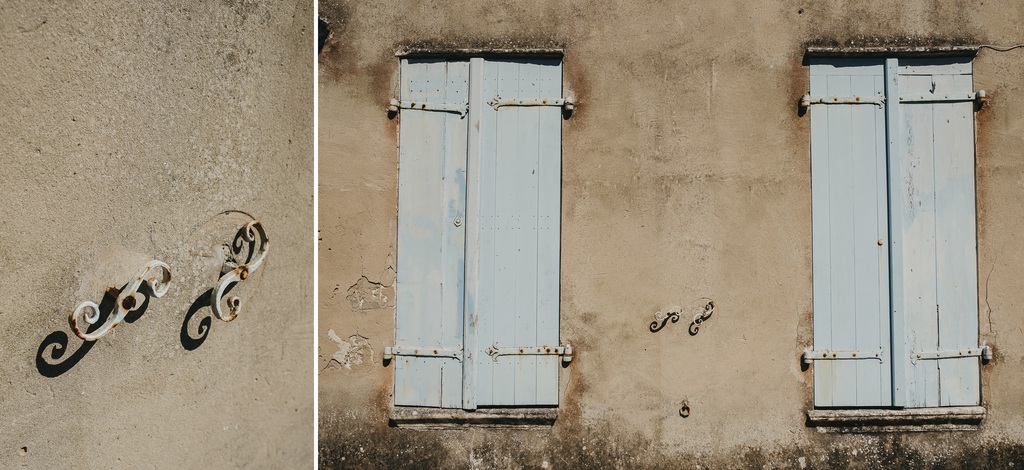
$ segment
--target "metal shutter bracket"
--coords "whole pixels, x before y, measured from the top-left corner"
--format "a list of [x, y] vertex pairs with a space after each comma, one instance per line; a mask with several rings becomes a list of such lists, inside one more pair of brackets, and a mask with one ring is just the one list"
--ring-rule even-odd
[[987, 100], [986, 94], [984, 90], [979, 90], [974, 92], [946, 94], [930, 94], [902, 95], [898, 98], [900, 102], [963, 102], [975, 101], [983, 103]]
[[802, 361], [806, 364], [810, 364], [814, 361], [819, 360], [859, 360], [872, 359], [880, 362], [884, 362], [882, 350], [864, 351], [838, 350], [818, 350], [806, 349], [802, 356]]
[[977, 348], [967, 348], [956, 350], [915, 351], [911, 355], [911, 362], [915, 363], [920, 360], [935, 360], [970, 357], [979, 357], [985, 361], [990, 361], [992, 357], [991, 349], [987, 344]]
[[467, 115], [469, 107], [469, 103], [433, 103], [403, 100], [391, 99], [386, 111], [396, 113], [401, 109], [409, 109], [429, 111], [458, 113], [463, 118]]
[[[904, 95], [899, 96], [899, 102], [903, 103], [922, 102], [968, 102], [973, 101], [983, 104], [988, 100], [985, 90], [979, 90], [974, 92], [945, 94], [926, 94]], [[813, 97], [808, 94], [801, 96], [800, 105], [803, 109], [820, 103], [826, 105], [833, 104], [871, 104], [883, 107], [886, 101], [884, 95], [867, 96], [848, 96], [844, 97], [836, 96]]]
[[[987, 345], [976, 348], [967, 348], [955, 350], [915, 351], [910, 355], [911, 362], [915, 363], [920, 360], [934, 360], [973, 357], [978, 357], [985, 361], [990, 361], [992, 357], [991, 348]], [[802, 360], [806, 365], [818, 360], [854, 360], [873, 359], [883, 361], [882, 350], [867, 351], [813, 350], [809, 349], [802, 354]]]
[[384, 348], [383, 360], [390, 360], [397, 356], [430, 357], [440, 357], [453, 358], [462, 362], [462, 348], [440, 348], [418, 347], [391, 346]]
[[525, 107], [545, 106], [558, 107], [562, 107], [567, 111], [572, 111], [574, 107], [573, 99], [568, 97], [564, 98], [542, 98], [522, 100], [518, 99], [504, 99], [497, 95], [486, 103], [496, 110], [502, 107], [512, 106]]
[[812, 105], [819, 104], [870, 104], [882, 107], [886, 101], [884, 95], [866, 96], [850, 96], [844, 97], [834, 96], [812, 97], [808, 94], [801, 97], [800, 104], [801, 108], [806, 108]]
[[554, 355], [561, 356], [564, 363], [571, 363], [573, 356], [573, 351], [571, 345], [567, 343], [558, 347], [540, 346], [502, 347], [498, 347], [496, 344], [487, 348], [486, 353], [491, 356], [493, 361], [497, 362], [499, 356], [504, 356], [509, 355], [513, 356], [532, 355]]

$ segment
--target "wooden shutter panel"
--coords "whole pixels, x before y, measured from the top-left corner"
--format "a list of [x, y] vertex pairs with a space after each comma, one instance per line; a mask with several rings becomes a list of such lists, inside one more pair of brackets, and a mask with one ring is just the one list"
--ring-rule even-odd
[[[438, 348], [462, 351], [463, 321], [465, 246], [466, 167], [467, 161], [467, 120], [456, 113], [432, 110], [404, 109], [401, 114], [400, 128], [396, 317], [396, 347]], [[395, 405], [406, 405], [459, 408], [462, 400], [462, 363], [454, 357], [395, 356]], [[407, 59], [401, 62], [401, 99], [420, 103], [439, 104], [467, 103], [469, 90], [469, 62]]]
[[[865, 353], [882, 351], [882, 359], [817, 360], [814, 364], [815, 407], [888, 406], [892, 404], [890, 343], [887, 187], [885, 109], [875, 104], [820, 104], [811, 108], [811, 142], [813, 262], [814, 349]], [[882, 61], [816, 59], [811, 63], [810, 94], [814, 97], [876, 97], [884, 92], [884, 67]]]
[[[557, 405], [559, 356], [498, 356], [496, 360], [487, 354], [488, 347], [539, 346], [558, 346], [561, 155], [561, 109], [553, 106], [505, 106], [498, 109], [485, 105], [480, 107], [479, 157], [471, 156], [471, 162], [479, 164], [479, 193], [469, 199], [479, 203], [478, 233], [470, 235], [470, 252], [478, 255], [476, 269], [468, 272], [470, 319], [475, 325], [477, 338], [472, 352], [476, 369], [474, 388], [476, 405]], [[479, 98], [486, 102], [498, 96], [505, 99], [561, 98], [561, 60], [487, 60], [478, 62], [483, 68]]]
[[[952, 351], [978, 347], [976, 228], [974, 172], [974, 126], [972, 101], [944, 102], [915, 101], [899, 103], [899, 134], [901, 139], [900, 170], [905, 192], [892, 201], [892, 210], [901, 212], [903, 225], [898, 232], [903, 242], [903, 257], [894, 261], [894, 269], [899, 269], [903, 280], [903, 311], [907, 322], [905, 336], [909, 352]], [[908, 357], [897, 359], [906, 361], [907, 407], [980, 405], [980, 365], [977, 357], [930, 360], [912, 360]], [[970, 59], [900, 59], [899, 64], [899, 88], [901, 97], [973, 94]]]

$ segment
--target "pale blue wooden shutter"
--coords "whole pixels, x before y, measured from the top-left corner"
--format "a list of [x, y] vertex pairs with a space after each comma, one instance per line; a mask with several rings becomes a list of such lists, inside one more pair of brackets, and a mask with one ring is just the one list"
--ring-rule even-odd
[[[470, 185], [472, 204], [478, 204], [478, 226], [470, 228], [468, 251], [474, 259], [467, 275], [469, 320], [466, 327], [474, 329], [470, 350], [476, 369], [467, 387], [474, 396], [464, 407], [503, 405], [557, 405], [559, 357], [554, 355], [504, 355], [493, 358], [486, 353], [488, 348], [558, 346], [561, 155], [561, 108], [554, 106], [504, 106], [496, 109], [484, 103], [474, 102], [474, 111], [479, 113], [479, 140], [470, 144], [471, 149], [479, 146], [479, 157], [471, 156], [470, 163], [480, 165], [478, 186]], [[474, 100], [489, 101], [495, 98], [528, 100], [561, 98], [561, 60], [475, 60], [474, 64], [479, 66], [479, 87], [474, 89]]]
[[[892, 404], [890, 342], [887, 187], [885, 110], [881, 105], [865, 104], [813, 104], [811, 111], [811, 152], [814, 351], [835, 352], [836, 356], [814, 361], [814, 403], [820, 407], [888, 406]], [[881, 61], [818, 59], [811, 62], [810, 93], [812, 97], [853, 97], [876, 98], [884, 93], [884, 67]]]
[[[455, 356], [462, 357], [465, 247], [465, 223], [467, 146], [467, 126], [465, 117], [457, 113], [426, 109], [402, 109], [400, 131], [396, 315], [396, 347], [429, 355], [399, 355], [395, 357], [395, 405], [406, 405], [459, 408], [462, 400], [462, 362]], [[429, 105], [466, 104], [469, 91], [469, 70], [468, 61], [402, 60], [401, 77], [401, 100]], [[452, 352], [453, 356], [430, 355], [435, 351], [441, 354]]]
[[[902, 224], [898, 233], [903, 244], [901, 257], [893, 261], [894, 276], [902, 279], [903, 300], [895, 309], [907, 319], [905, 335], [896, 339], [906, 341], [908, 357], [902, 357], [906, 371], [906, 407], [980, 405], [980, 365], [977, 357], [927, 359], [935, 353], [946, 354], [978, 347], [977, 275], [974, 167], [974, 103], [962, 97], [974, 95], [970, 59], [899, 59], [899, 88], [900, 100], [897, 126], [900, 143], [897, 178], [902, 182], [902, 191], [891, 201], [892, 211], [899, 211]], [[950, 96], [960, 101], [936, 101]], [[889, 106], [897, 105], [892, 98]]]

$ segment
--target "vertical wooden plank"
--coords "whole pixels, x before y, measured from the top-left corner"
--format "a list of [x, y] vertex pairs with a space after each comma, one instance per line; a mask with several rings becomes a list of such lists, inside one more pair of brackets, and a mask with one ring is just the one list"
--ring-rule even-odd
[[[444, 139], [442, 195], [442, 233], [441, 258], [442, 266], [441, 303], [439, 311], [434, 314], [441, 322], [441, 347], [458, 349], [463, 346], [465, 246], [467, 139], [467, 118], [454, 113], [437, 113], [444, 122]], [[441, 364], [441, 406], [447, 408], [458, 408], [462, 406], [463, 363], [455, 358], [436, 358]], [[469, 98], [469, 64], [465, 61], [446, 62], [445, 81], [442, 87], [442, 103], [467, 103]]]
[[[539, 107], [537, 243], [537, 344], [543, 346], [559, 346], [560, 304], [560, 236], [561, 200], [561, 109], [554, 107]], [[558, 405], [558, 377], [561, 360], [558, 356], [538, 356], [537, 361], [537, 392], [536, 405]], [[560, 60], [539, 61], [540, 74], [538, 91], [539, 97], [562, 97], [562, 65]]]
[[[878, 406], [892, 406], [894, 393], [893, 374], [894, 361], [893, 357], [892, 338], [893, 321], [891, 310], [891, 273], [889, 194], [889, 164], [888, 157], [889, 143], [887, 129], [888, 109], [884, 107], [875, 111], [875, 149], [874, 170], [876, 198], [875, 203], [877, 248], [874, 269], [878, 274], [875, 278], [878, 293], [876, 309], [878, 321], [875, 325], [877, 329], [877, 342], [875, 346], [883, 351], [883, 362], [878, 365], [879, 387]], [[880, 74], [875, 77], [876, 93], [886, 94], [886, 77], [884, 64]]]
[[[513, 234], [515, 233], [514, 267], [516, 307], [513, 346], [537, 346], [537, 231], [539, 131], [539, 107], [517, 107], [517, 140], [519, 144], [519, 151], [515, 157], [516, 163], [515, 173], [506, 176], [515, 180], [516, 194]], [[527, 355], [514, 358], [515, 370], [515, 405], [536, 404], [536, 384], [537, 356]], [[540, 98], [538, 91], [539, 70], [537, 65], [522, 61], [513, 61], [519, 70], [518, 90], [514, 96], [520, 99]]]
[[[907, 332], [911, 352], [938, 350], [938, 305], [936, 295], [936, 247], [935, 178], [933, 130], [933, 103], [920, 103], [900, 103], [903, 143], [904, 141], [902, 168], [898, 176], [906, 182], [905, 192], [895, 197], [903, 216], [902, 236], [904, 241], [902, 264], [904, 299], [908, 317]], [[939, 404], [938, 396], [939, 374], [937, 360], [911, 361], [910, 374], [914, 380], [910, 386], [907, 407], [933, 407]], [[931, 76], [902, 76], [900, 92], [904, 94], [927, 93], [931, 88]]]
[[[518, 156], [521, 146], [518, 127], [520, 107], [505, 107], [497, 109], [495, 118], [497, 122], [496, 135], [495, 168], [497, 176], [495, 184], [495, 249], [493, 329], [492, 344], [502, 347], [517, 346], [515, 335], [516, 313], [518, 309], [516, 294], [519, 288], [516, 284], [516, 202], [520, 189], [514, 176], [520, 167]], [[515, 373], [518, 356], [499, 356], [493, 367], [493, 405], [515, 405]], [[505, 61], [495, 61], [498, 71], [497, 77], [498, 83], [497, 94], [506, 98], [513, 98], [518, 94], [519, 72], [518, 64]]]
[[[396, 344], [402, 346], [441, 347], [441, 325], [434, 317], [441, 306], [442, 259], [441, 254], [442, 239], [443, 177], [442, 160], [444, 153], [444, 116], [440, 113], [415, 110], [402, 110], [399, 160], [399, 222], [397, 254], [398, 264], [396, 286]], [[441, 403], [441, 377], [440, 362], [434, 359], [417, 357], [399, 357], [396, 364], [395, 389], [395, 404], [439, 407]], [[441, 87], [445, 81], [445, 63], [440, 61], [402, 61], [402, 99], [436, 102], [442, 98]]]
[[[475, 198], [479, 204], [478, 265], [476, 279], [469, 287], [477, 292], [476, 330], [477, 342], [474, 352], [476, 368], [476, 405], [494, 404], [494, 375], [496, 363], [486, 353], [487, 348], [493, 344], [496, 318], [495, 313], [497, 307], [496, 290], [505, 288], [496, 284], [496, 237], [498, 230], [496, 214], [496, 203], [499, 176], [496, 159], [498, 140], [496, 112], [491, 106], [482, 105], [478, 108], [480, 112], [479, 155], [472, 155], [471, 168], [474, 163], [478, 166], [480, 174], [479, 196]], [[498, 68], [496, 63], [480, 59], [482, 66], [482, 83], [479, 96], [485, 103], [498, 93]], [[471, 106], [480, 104], [472, 102]]]
[[[811, 128], [810, 150], [811, 158], [812, 210], [812, 264], [813, 286], [813, 350], [832, 350], [831, 297], [831, 233], [829, 221], [830, 203], [830, 168], [829, 139], [830, 131], [828, 113], [819, 107], [810, 111]], [[817, 407], [833, 407], [832, 392], [833, 361], [815, 361], [814, 366], [814, 402]], [[822, 65], [812, 63], [810, 82], [810, 95], [815, 96], [828, 96], [827, 76], [813, 73]]]
[[890, 265], [889, 275], [890, 291], [892, 370], [893, 395], [892, 404], [899, 407], [907, 406], [909, 390], [914, 379], [910, 371], [910, 353], [907, 341], [907, 330], [908, 316], [905, 299], [903, 270], [898, 268], [904, 256], [904, 240], [902, 236], [903, 214], [899, 201], [906, 190], [904, 179], [896, 175], [902, 175], [901, 168], [903, 164], [903, 144], [899, 102], [900, 82], [898, 59], [890, 58], [885, 61], [886, 126], [888, 189], [889, 240], [888, 238]]
[[[863, 156], [853, 154], [853, 107], [862, 105], [826, 105], [830, 126], [829, 142], [831, 195], [830, 200], [829, 221], [831, 233], [831, 274], [832, 284], [831, 297], [832, 349], [849, 351], [856, 349], [855, 261], [856, 257], [853, 217], [853, 200], [857, 196], [852, 177], [855, 159]], [[856, 377], [857, 361], [833, 361], [832, 388], [834, 405], [849, 406], [856, 404]], [[851, 77], [846, 75], [828, 76], [828, 96], [852, 96]]]
[[479, 359], [486, 359], [486, 356], [479, 356], [478, 328], [481, 309], [479, 275], [481, 256], [480, 246], [481, 234], [481, 213], [482, 181], [481, 158], [483, 145], [481, 124], [486, 100], [484, 92], [484, 62], [482, 58], [471, 58], [469, 65], [470, 83], [469, 90], [470, 94], [468, 118], [468, 150], [469, 160], [467, 166], [467, 202], [465, 222], [466, 227], [465, 280], [465, 311], [463, 321], [464, 356], [463, 361], [463, 408], [467, 410], [476, 409], [477, 365]]
[[[879, 126], [884, 122], [884, 111], [876, 106], [859, 105], [851, 107], [852, 129], [852, 171], [848, 176], [852, 181], [853, 191], [852, 195], [854, 303], [854, 349], [860, 351], [876, 350], [888, 342], [887, 301], [884, 305], [880, 299], [887, 298], [888, 286], [882, 286], [879, 277], [881, 271], [887, 271], [888, 259], [880, 256], [879, 240], [885, 237], [885, 225], [879, 225], [887, 211], [884, 195], [887, 187], [878, 180], [879, 167], [884, 167], [884, 127]], [[877, 361], [849, 361], [854, 365], [856, 378], [853, 386], [856, 406], [876, 406], [888, 404], [891, 397], [889, 370]], [[878, 75], [851, 76], [851, 93], [855, 96], [875, 96], [881, 91], [882, 77]]]
[[[978, 347], [976, 230], [974, 162], [973, 102], [935, 103], [933, 114], [936, 202], [936, 287], [939, 316], [938, 320], [939, 348], [943, 350], [955, 350]], [[979, 359], [972, 357], [938, 360], [939, 378], [940, 406], [980, 405], [980, 380]], [[973, 88], [971, 76], [964, 74], [950, 75], [934, 75], [937, 93], [971, 92]]]
[[[399, 226], [396, 313], [396, 345], [408, 347], [457, 348], [461, 346], [464, 272], [464, 228], [453, 225], [454, 218], [465, 216], [466, 123], [455, 114], [424, 110], [402, 111], [399, 160]], [[461, 405], [462, 366], [456, 359], [432, 357], [400, 357], [396, 360], [395, 383], [395, 405], [457, 407]], [[468, 68], [464, 62], [451, 64], [440, 60], [402, 60], [402, 99], [445, 104], [450, 100], [465, 102], [468, 90]]]

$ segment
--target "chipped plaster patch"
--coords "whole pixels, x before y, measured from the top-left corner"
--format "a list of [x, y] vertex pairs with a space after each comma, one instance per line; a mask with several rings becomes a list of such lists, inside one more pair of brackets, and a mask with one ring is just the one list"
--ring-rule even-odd
[[351, 335], [347, 341], [339, 337], [333, 329], [328, 329], [328, 338], [338, 345], [338, 351], [334, 353], [328, 366], [336, 364], [351, 370], [353, 365], [360, 365], [367, 361], [371, 364], [374, 360], [374, 355], [373, 350], [367, 338], [359, 335]]
[[394, 291], [394, 287], [377, 282], [370, 281], [366, 276], [362, 276], [359, 280], [348, 289], [346, 297], [354, 310], [367, 310], [387, 308], [393, 307]]

